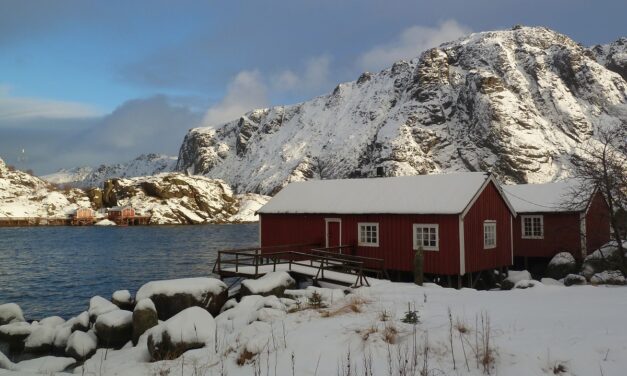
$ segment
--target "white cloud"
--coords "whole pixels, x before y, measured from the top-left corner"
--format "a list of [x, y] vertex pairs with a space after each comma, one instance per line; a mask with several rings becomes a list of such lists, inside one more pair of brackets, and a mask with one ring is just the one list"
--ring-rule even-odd
[[228, 87], [225, 97], [218, 103], [210, 107], [206, 113], [203, 122], [204, 126], [216, 126], [235, 119], [245, 113], [253, 109], [263, 107], [267, 107], [269, 103], [267, 89], [259, 72], [255, 71], [242, 71], [238, 73]]
[[302, 72], [298, 74], [291, 70], [286, 70], [274, 76], [273, 81], [273, 88], [278, 91], [291, 92], [297, 92], [305, 94], [317, 93], [321, 90], [327, 89], [331, 85], [330, 75], [330, 71], [332, 59], [328, 53], [310, 58], [306, 61]]
[[383, 69], [402, 59], [408, 60], [418, 56], [422, 52], [446, 42], [454, 40], [471, 32], [470, 29], [458, 23], [454, 20], [448, 20], [440, 23], [436, 28], [421, 26], [413, 26], [402, 31], [397, 39], [388, 44], [377, 46], [363, 54], [358, 59], [358, 67], [363, 70], [376, 71]]
[[72, 119], [99, 116], [100, 114], [96, 108], [82, 103], [65, 101], [61, 101], [27, 97], [16, 97], [10, 95], [11, 87], [7, 85], [0, 85], [0, 121], [4, 120], [19, 121], [39, 118], [58, 119]]

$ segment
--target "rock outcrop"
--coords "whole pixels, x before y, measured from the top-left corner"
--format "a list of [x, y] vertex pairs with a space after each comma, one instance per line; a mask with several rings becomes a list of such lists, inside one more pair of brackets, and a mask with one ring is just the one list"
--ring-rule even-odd
[[[229, 123], [189, 130], [180, 149], [177, 171], [223, 179], [239, 193], [250, 192], [273, 194], [290, 182], [303, 180], [374, 176], [380, 173], [390, 176], [465, 170], [490, 170], [506, 182], [515, 183], [548, 181], [568, 175], [572, 168], [571, 159], [581, 143], [593, 138], [599, 126], [619, 126], [627, 122], [627, 82], [618, 74], [598, 62], [591, 52], [566, 36], [542, 27], [517, 27], [512, 30], [477, 33], [426, 51], [419, 58], [395, 63], [392, 67], [378, 73], [362, 75], [358, 81], [339, 84], [333, 92], [299, 104], [254, 110]], [[615, 61], [623, 54], [608, 53], [607, 61]]]

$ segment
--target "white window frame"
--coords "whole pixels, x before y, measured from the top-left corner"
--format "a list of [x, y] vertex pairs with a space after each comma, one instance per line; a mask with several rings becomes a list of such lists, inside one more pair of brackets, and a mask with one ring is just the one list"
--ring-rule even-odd
[[[521, 215], [521, 239], [544, 239], [544, 226], [543, 215]], [[540, 219], [540, 225], [541, 235], [533, 235], [533, 220], [538, 218]], [[531, 231], [532, 235], [525, 235], [525, 220], [528, 219], [531, 221]]]
[[[485, 220], [483, 223], [483, 239], [484, 249], [493, 249], [497, 247], [497, 225], [496, 220]], [[487, 244], [486, 241], [487, 228], [493, 228], [494, 239], [494, 243], [492, 244]]]
[[[413, 250], [418, 250], [421, 246], [424, 251], [439, 251], [439, 224], [413, 224]], [[417, 229], [419, 228], [423, 229], [426, 228], [430, 229], [435, 228], [435, 233], [436, 237], [435, 241], [436, 245], [434, 246], [425, 246], [417, 243]]]
[[[379, 223], [375, 222], [359, 222], [358, 225], [358, 246], [369, 247], [379, 247], [380, 236], [379, 227]], [[375, 226], [376, 242], [367, 242], [369, 241], [362, 242], [362, 227], [367, 227], [365, 226], [373, 227], [371, 226]]]

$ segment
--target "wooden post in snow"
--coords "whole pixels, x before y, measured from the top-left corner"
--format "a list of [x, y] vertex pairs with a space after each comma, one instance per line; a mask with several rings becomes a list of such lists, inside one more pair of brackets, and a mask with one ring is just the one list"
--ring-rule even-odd
[[419, 247], [416, 251], [414, 257], [414, 281], [416, 285], [423, 286], [424, 276], [423, 272], [424, 266], [424, 255], [422, 247]]

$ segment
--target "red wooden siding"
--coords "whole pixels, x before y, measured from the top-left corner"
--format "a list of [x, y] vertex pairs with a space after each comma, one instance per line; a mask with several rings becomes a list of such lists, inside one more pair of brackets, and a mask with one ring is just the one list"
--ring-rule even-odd
[[[413, 271], [413, 224], [439, 224], [439, 251], [425, 251], [424, 268], [426, 273], [449, 275], [457, 275], [459, 271], [459, 228], [458, 215], [405, 215], [383, 214], [370, 215], [304, 214], [261, 214], [261, 247], [291, 244], [315, 243], [325, 245], [325, 218], [336, 218], [341, 219], [341, 241], [343, 245], [354, 245], [356, 255], [385, 259], [385, 267], [392, 270]], [[359, 222], [373, 222], [379, 224], [379, 247], [358, 246], [358, 226]]]
[[[560, 252], [565, 251], [571, 252], [577, 258], [581, 253], [580, 227], [579, 212], [575, 213], [520, 213], [514, 222], [514, 255], [526, 257], [540, 257], [549, 258]], [[542, 215], [544, 224], [544, 237], [541, 239], [522, 239], [521, 217], [525, 215]]]
[[[512, 216], [503, 199], [493, 183], [489, 183], [477, 199], [464, 218], [464, 242], [466, 266], [466, 273], [503, 267], [511, 265], [512, 257], [510, 227], [510, 223]], [[496, 234], [496, 248], [484, 249], [483, 226], [485, 220], [495, 220], [497, 229]]]
[[591, 253], [610, 240], [610, 226], [609, 209], [607, 204], [601, 193], [597, 192], [591, 203], [586, 216], [586, 238], [587, 254]]

